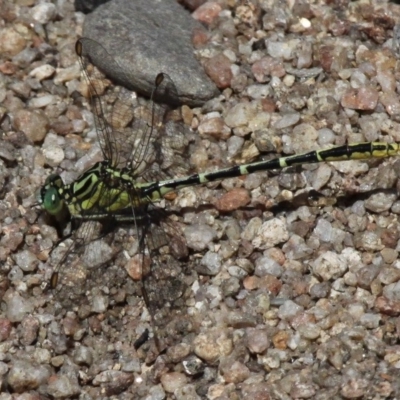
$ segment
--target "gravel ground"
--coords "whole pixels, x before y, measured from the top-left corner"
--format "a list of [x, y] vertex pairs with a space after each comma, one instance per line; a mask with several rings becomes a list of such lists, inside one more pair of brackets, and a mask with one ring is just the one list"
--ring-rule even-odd
[[[136, 351], [134, 343], [151, 322], [135, 284], [126, 276], [123, 256], [116, 259], [100, 275], [102, 286], [91, 285], [89, 296], [66, 308], [58, 294], [42, 290], [53, 269], [51, 249], [61, 237], [55, 226], [36, 206], [35, 193], [50, 173], [61, 172], [64, 181], [71, 182], [98, 159], [100, 153], [90, 111], [81, 96], [81, 76], [73, 44], [81, 35], [85, 17], [67, 0], [48, 3], [31, 0], [19, 0], [0, 3], [0, 294], [2, 299], [0, 317], [0, 400], [49, 398], [114, 399], [392, 399], [400, 398], [400, 324], [399, 203], [397, 196], [400, 165], [397, 159], [316, 164], [272, 173], [261, 173], [183, 190], [166, 203], [176, 212], [175, 221], [182, 226], [190, 251], [186, 266], [192, 270], [191, 292], [183, 307], [193, 325], [190, 333], [173, 338], [175, 343], [151, 364], [152, 337]], [[196, 56], [222, 93], [198, 108], [182, 107], [183, 121], [191, 129], [190, 165], [198, 172], [256, 160], [358, 141], [400, 141], [399, 58], [398, 5], [381, 2], [297, 2], [220, 0], [206, 2], [191, 14], [208, 28], [192, 35]], [[102, 241], [93, 252], [107, 252], [110, 245]], [[121, 236], [133, 233], [121, 228]]]

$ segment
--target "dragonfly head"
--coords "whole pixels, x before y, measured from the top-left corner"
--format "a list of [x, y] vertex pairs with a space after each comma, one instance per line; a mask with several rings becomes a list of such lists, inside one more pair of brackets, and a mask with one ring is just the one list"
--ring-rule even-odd
[[44, 184], [40, 190], [38, 194], [38, 201], [42, 208], [46, 210], [50, 214], [56, 216], [61, 214], [64, 210], [65, 205], [63, 199], [60, 194], [62, 193], [64, 187], [64, 183], [59, 175], [51, 174], [53, 175], [48, 176]]

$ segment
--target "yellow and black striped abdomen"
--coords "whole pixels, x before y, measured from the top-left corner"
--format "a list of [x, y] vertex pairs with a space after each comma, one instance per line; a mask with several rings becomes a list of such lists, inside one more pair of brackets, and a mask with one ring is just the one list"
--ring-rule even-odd
[[336, 162], [350, 160], [358, 160], [376, 158], [385, 158], [395, 156], [400, 154], [400, 144], [396, 143], [374, 142], [365, 142], [333, 147], [328, 149], [316, 150], [300, 154], [272, 159], [273, 160], [262, 161], [249, 164], [236, 166], [208, 173], [196, 174], [183, 178], [158, 182], [142, 185], [138, 185], [143, 191], [143, 196], [149, 197], [152, 201], [156, 201], [171, 191], [185, 187], [249, 174], [260, 171], [279, 169], [296, 165], [324, 162]]

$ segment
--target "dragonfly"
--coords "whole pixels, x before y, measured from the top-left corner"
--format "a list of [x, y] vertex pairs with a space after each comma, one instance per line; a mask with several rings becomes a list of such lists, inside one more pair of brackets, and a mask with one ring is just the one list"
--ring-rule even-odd
[[[69, 257], [85, 250], [91, 243], [112, 233], [111, 241], [117, 240], [121, 243], [131, 242], [126, 235], [116, 240], [116, 230], [118, 226], [131, 226], [136, 236], [135, 253], [131, 260], [136, 261], [140, 271], [141, 292], [150, 315], [157, 348], [159, 353], [172, 344], [177, 337], [184, 336], [196, 328], [185, 312], [194, 278], [188, 258], [188, 249], [179, 225], [160, 204], [170, 194], [183, 188], [260, 172], [307, 164], [392, 157], [400, 154], [400, 143], [368, 142], [349, 144], [225, 168], [210, 172], [185, 174], [188, 142], [181, 124], [175, 121], [173, 109], [178, 103], [168, 104], [157, 100], [178, 99], [178, 94], [172, 79], [163, 72], [156, 76], [153, 90], [149, 101], [141, 103], [126, 90], [120, 89], [110, 81], [100, 69], [95, 67], [93, 59], [101, 60], [126, 80], [126, 73], [100, 44], [88, 38], [80, 38], [76, 44], [76, 50], [88, 88], [90, 104], [103, 157], [71, 183], [65, 184], [60, 175], [53, 174], [48, 177], [40, 191], [38, 200], [44, 210], [57, 218], [66, 214], [71, 221], [71, 242], [55, 268], [49, 285], [57, 291], [64, 268], [70, 263]], [[68, 278], [64, 297], [70, 297], [76, 288], [74, 278]], [[71, 273], [76, 279], [82, 269], [73, 268]], [[82, 281], [90, 278], [82, 273]], [[83, 261], [78, 258], [77, 265]]]

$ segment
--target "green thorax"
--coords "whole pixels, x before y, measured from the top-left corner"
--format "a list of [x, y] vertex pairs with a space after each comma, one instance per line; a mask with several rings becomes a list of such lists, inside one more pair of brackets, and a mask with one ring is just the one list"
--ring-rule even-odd
[[129, 208], [136, 208], [148, 204], [149, 200], [141, 196], [141, 184], [135, 184], [134, 180], [130, 175], [128, 170], [118, 170], [111, 168], [106, 160], [98, 163], [78, 177], [78, 179], [71, 184], [65, 185], [59, 175], [50, 175], [47, 179], [39, 194], [39, 202], [46, 211], [57, 217], [68, 209], [70, 215], [74, 218], [104, 218], [111, 215], [120, 213]]

